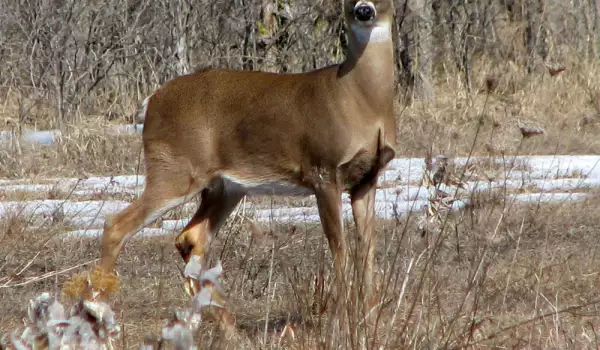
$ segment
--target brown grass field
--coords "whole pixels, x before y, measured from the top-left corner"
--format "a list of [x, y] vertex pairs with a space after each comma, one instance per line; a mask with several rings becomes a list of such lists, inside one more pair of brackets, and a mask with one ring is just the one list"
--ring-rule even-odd
[[[229, 294], [230, 308], [237, 318], [237, 335], [226, 339], [210, 321], [203, 324], [195, 338], [198, 348], [263, 349], [369, 348], [414, 349], [502, 348], [525, 349], [600, 349], [600, 196], [575, 203], [516, 205], [491, 194], [480, 196], [468, 208], [444, 217], [442, 229], [424, 235], [417, 227], [417, 213], [378, 223], [378, 289], [384, 302], [373, 328], [354, 328], [356, 337], [351, 337], [347, 326], [336, 327], [335, 320], [346, 319], [328, 307], [322, 315], [311, 314], [310, 305], [321, 295], [315, 292], [315, 279], [323, 275], [327, 281], [331, 269], [330, 254], [320, 226], [301, 222], [258, 226], [237, 212], [221, 230], [211, 249], [213, 262], [220, 259], [224, 265], [223, 285]], [[600, 154], [600, 69], [597, 65], [569, 69], [554, 78], [543, 72], [526, 79], [506, 67], [481, 67], [479, 86], [484, 87], [486, 76], [496, 77], [499, 86], [492, 94], [481, 93], [468, 97], [450, 81], [439, 83], [436, 101], [398, 106], [399, 130], [398, 156], [405, 157], [444, 154], [450, 157], [469, 154], [487, 155], [542, 154]], [[42, 227], [33, 227], [25, 216], [0, 217], [0, 336], [22, 328], [29, 301], [45, 290], [60, 295], [62, 286], [74, 274], [92, 266], [99, 253], [98, 239], [61, 239], [58, 234], [68, 229], [60, 219]], [[122, 290], [112, 298], [123, 331], [116, 348], [138, 348], [147, 336], [157, 336], [172, 312], [189, 304], [180, 271], [184, 266], [173, 244], [173, 237], [134, 238], [122, 253], [118, 269]], [[69, 136], [50, 146], [17, 146], [0, 149], [0, 178], [13, 179], [144, 173], [140, 136], [113, 136], [102, 131], [105, 125], [94, 120], [74, 126]], [[61, 194], [43, 193], [38, 194], [0, 193], [0, 199], [62, 199]], [[519, 126], [544, 128], [545, 135], [523, 140]], [[295, 337], [280, 332], [286, 323], [296, 328]], [[350, 243], [356, 239], [350, 221], [346, 226]], [[272, 202], [274, 206], [289, 199], [255, 199]], [[115, 199], [117, 194], [95, 199]], [[73, 301], [61, 298], [66, 305]]]

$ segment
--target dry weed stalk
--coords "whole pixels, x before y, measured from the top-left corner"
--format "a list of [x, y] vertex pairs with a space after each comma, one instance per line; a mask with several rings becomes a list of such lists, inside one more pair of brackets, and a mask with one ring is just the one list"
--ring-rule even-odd
[[156, 340], [149, 339], [140, 347], [145, 350], [162, 349], [167, 342], [172, 344], [173, 349], [180, 350], [186, 350], [195, 349], [193, 334], [201, 324], [203, 311], [207, 308], [215, 307], [218, 308], [223, 308], [225, 301], [224, 292], [220, 284], [219, 279], [223, 271], [220, 260], [215, 267], [207, 270], [200, 264], [200, 257], [193, 255], [184, 270], [184, 277], [188, 277], [197, 281], [201, 289], [192, 299], [191, 304], [187, 309], [179, 310], [175, 311], [171, 320], [163, 327], [161, 336]]
[[549, 73], [552, 77], [556, 76], [566, 70], [566, 67], [563, 65], [559, 64], [555, 64], [545, 63], [545, 66]]
[[[109, 305], [102, 301], [118, 289], [118, 280], [114, 274], [107, 275], [98, 267], [89, 275], [74, 279], [65, 285], [64, 294], [70, 297], [78, 297], [79, 301], [73, 305], [67, 318], [64, 306], [54, 297], [47, 293], [43, 293], [35, 299], [30, 301], [25, 329], [20, 335], [16, 331], [0, 343], [0, 349], [29, 350], [81, 349], [104, 350], [113, 349], [113, 342], [120, 336], [120, 328], [116, 321], [115, 314]], [[202, 313], [206, 307], [222, 308], [225, 302], [224, 293], [218, 280], [223, 270], [220, 262], [213, 268], [207, 270], [202, 267], [197, 256], [193, 256], [185, 268], [184, 275], [195, 279], [201, 287], [201, 291], [193, 297], [189, 308], [176, 311], [171, 319], [162, 330], [161, 337], [157, 341], [147, 340], [141, 348], [146, 350], [163, 348], [163, 343], [170, 342], [174, 349], [186, 350], [195, 349], [193, 335], [202, 321]]]
[[544, 134], [545, 132], [543, 129], [539, 128], [519, 127], [521, 133], [524, 138], [529, 138], [535, 136]]
[[87, 285], [91, 285], [92, 279], [102, 287], [102, 292], [89, 292], [88, 288], [77, 285], [70, 285], [67, 292], [84, 291], [79, 299], [71, 308], [67, 316], [64, 306], [54, 297], [45, 292], [36, 298], [30, 301], [25, 329], [21, 334], [14, 332], [10, 335], [8, 344], [2, 346], [8, 349], [23, 350], [36, 349], [50, 350], [61, 349], [87, 349], [98, 350], [113, 349], [113, 343], [120, 334], [120, 327], [117, 323], [114, 312], [108, 304], [100, 300], [102, 295], [116, 289], [116, 282], [112, 279], [108, 278], [95, 270], [87, 279]]
[[418, 226], [421, 231], [423, 236], [430, 232], [435, 233], [441, 232], [445, 215], [443, 215], [451, 210], [455, 202], [460, 201], [457, 197], [457, 190], [453, 193], [441, 188], [441, 185], [448, 185], [456, 187], [458, 189], [466, 189], [465, 184], [454, 176], [449, 169], [450, 161], [448, 157], [441, 155], [433, 159], [429, 154], [425, 160], [425, 170], [423, 173], [422, 186], [426, 188], [428, 192], [428, 203], [423, 213], [419, 217]]
[[[196, 280], [201, 288], [200, 292], [195, 294], [192, 299], [190, 307], [184, 310], [176, 311], [172, 319], [162, 330], [162, 340], [171, 341], [175, 349], [189, 349], [193, 348], [193, 332], [197, 330], [202, 320], [202, 312], [204, 308], [211, 307], [222, 308], [225, 303], [224, 292], [218, 280], [223, 271], [221, 263], [219, 261], [216, 267], [205, 270], [200, 263], [200, 257], [196, 256], [192, 256], [185, 268], [184, 273], [184, 277], [189, 277]], [[190, 343], [190, 347], [186, 346]]]

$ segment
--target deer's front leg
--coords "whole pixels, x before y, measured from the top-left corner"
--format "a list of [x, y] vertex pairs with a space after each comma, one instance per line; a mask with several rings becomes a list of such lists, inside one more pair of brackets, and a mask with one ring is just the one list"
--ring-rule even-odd
[[358, 252], [358, 260], [355, 264], [357, 269], [358, 275], [363, 277], [359, 280], [361, 288], [359, 287], [361, 292], [360, 294], [361, 298], [371, 304], [374, 299], [374, 260], [376, 240], [375, 233], [375, 210], [376, 178], [356, 186], [351, 191], [351, 203], [353, 215], [357, 232], [358, 244], [357, 248]]
[[345, 295], [346, 276], [345, 272], [347, 251], [344, 233], [343, 232], [341, 187], [336, 183], [320, 182], [315, 185], [315, 196], [324, 233], [328, 240], [329, 246], [333, 256], [337, 282], [339, 296], [343, 299]]

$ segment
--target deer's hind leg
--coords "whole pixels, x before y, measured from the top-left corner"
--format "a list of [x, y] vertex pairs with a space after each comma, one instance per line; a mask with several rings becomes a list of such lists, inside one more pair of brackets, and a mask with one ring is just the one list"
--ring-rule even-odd
[[[211, 240], [244, 196], [245, 194], [242, 188], [230, 185], [221, 178], [215, 178], [210, 183], [202, 192], [200, 206], [190, 221], [175, 240], [175, 244], [183, 259], [187, 264], [193, 257], [205, 269], [206, 259], [206, 254]], [[216, 316], [222, 327], [229, 330], [233, 325], [234, 321], [232, 316], [227, 312], [225, 308], [221, 308]], [[186, 292], [192, 296], [200, 292], [201, 287], [197, 279], [186, 277], [185, 286]], [[224, 296], [215, 296], [220, 298], [222, 303], [224, 303]]]
[[175, 243], [177, 248], [185, 262], [189, 262], [191, 256], [197, 256], [201, 258], [203, 264], [205, 256], [205, 252], [212, 236], [215, 235], [237, 205], [245, 195], [245, 192], [240, 188], [227, 185], [222, 178], [218, 177], [212, 180], [207, 187], [202, 190], [200, 206], [189, 222], [178, 236]]
[[[107, 217], [101, 239], [99, 271], [106, 277], [116, 280], [114, 272], [118, 258], [128, 239], [134, 235], [141, 228], [151, 223], [170, 210], [184, 203], [200, 191], [203, 185], [202, 181], [192, 178], [191, 173], [184, 171], [175, 172], [173, 167], [165, 162], [154, 162], [149, 159], [145, 188], [143, 194], [125, 209], [112, 217]], [[101, 293], [104, 298], [108, 298], [103, 287], [96, 285], [93, 278], [90, 282], [87, 272], [73, 278], [65, 287], [65, 293], [76, 297], [86, 295], [92, 291]], [[184, 169], [180, 167], [174, 169]]]
[[100, 266], [107, 272], [112, 272], [115, 267], [117, 259], [128, 238], [141, 228], [150, 224], [172, 209], [188, 201], [202, 188], [202, 184], [194, 179], [188, 174], [182, 173], [176, 174], [156, 172], [148, 173], [144, 193], [127, 208], [113, 217], [106, 220], [101, 242], [101, 255]]

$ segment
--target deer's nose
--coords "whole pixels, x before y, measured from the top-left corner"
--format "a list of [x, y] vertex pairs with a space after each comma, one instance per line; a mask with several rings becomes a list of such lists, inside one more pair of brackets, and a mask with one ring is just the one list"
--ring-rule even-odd
[[372, 5], [368, 4], [361, 4], [357, 6], [356, 6], [354, 10], [355, 18], [360, 21], [368, 21], [372, 19], [375, 15], [375, 10]]

